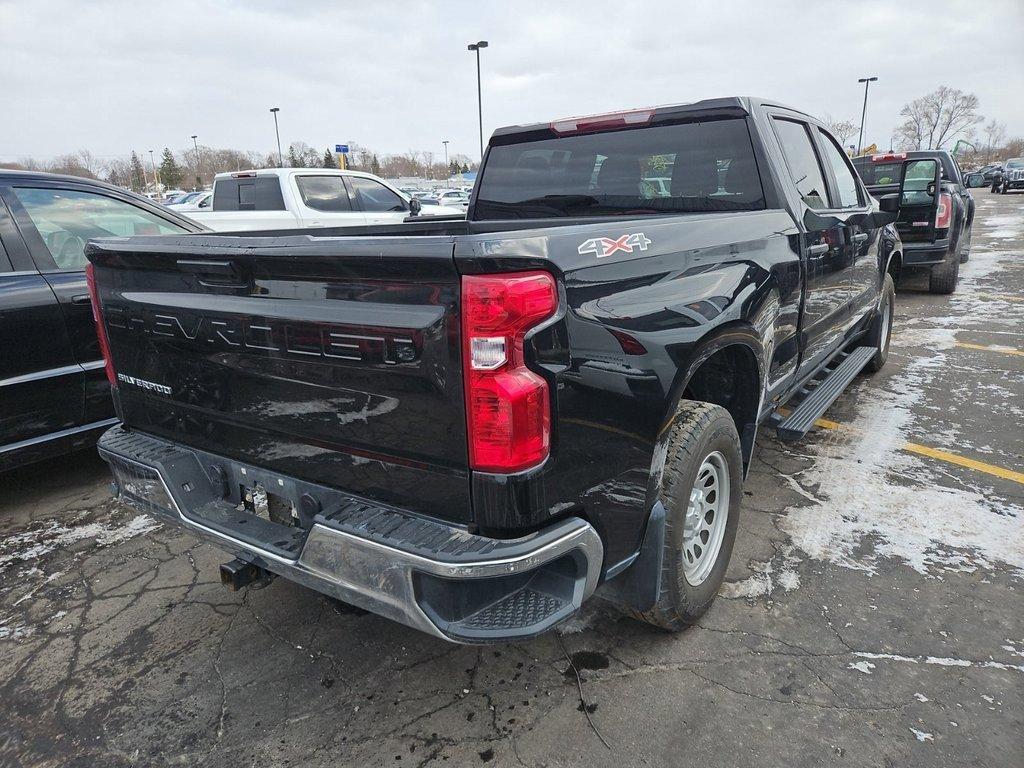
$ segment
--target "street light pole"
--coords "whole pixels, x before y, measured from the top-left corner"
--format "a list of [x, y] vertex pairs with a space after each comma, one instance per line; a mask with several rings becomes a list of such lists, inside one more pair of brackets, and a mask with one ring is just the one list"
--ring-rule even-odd
[[197, 142], [197, 135], [191, 135], [191, 139], [193, 140], [195, 152], [196, 176], [198, 179], [199, 175], [199, 152]]
[[279, 167], [283, 167], [283, 156], [281, 150], [281, 146], [278, 123], [277, 113], [281, 110], [278, 106], [270, 109], [270, 112], [273, 113], [275, 126], [275, 130], [279, 159]]
[[478, 88], [478, 107], [479, 129], [479, 141], [481, 162], [482, 162], [484, 149], [483, 140], [482, 117], [482, 94], [481, 83], [480, 60], [480, 49], [488, 47], [488, 41], [482, 40], [468, 45], [468, 50], [476, 52], [476, 61]]
[[857, 156], [859, 156], [863, 149], [863, 136], [867, 102], [868, 96], [868, 90], [870, 83], [878, 80], [878, 77], [875, 76], [867, 78], [862, 78], [858, 79], [858, 83], [864, 83], [865, 87], [864, 97], [858, 142]]
[[450, 181], [451, 173], [448, 156], [448, 148], [449, 140], [441, 140], [444, 147], [446, 175], [446, 188], [450, 187]]
[[151, 162], [153, 174], [155, 191], [159, 192], [159, 186], [160, 186], [158, 173], [155, 164], [154, 154], [154, 150], [148, 150], [151, 157]]

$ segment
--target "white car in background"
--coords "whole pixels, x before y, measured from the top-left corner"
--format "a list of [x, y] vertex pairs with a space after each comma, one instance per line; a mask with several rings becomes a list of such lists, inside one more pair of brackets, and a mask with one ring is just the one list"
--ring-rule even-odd
[[411, 215], [433, 215], [464, 216], [463, 208], [422, 204], [374, 175], [355, 171], [309, 168], [270, 168], [218, 174], [215, 178], [210, 205], [187, 211], [186, 215], [215, 231], [242, 231], [324, 227], [338, 227], [398, 223]]
[[212, 195], [212, 191], [202, 191], [192, 192], [177, 198], [174, 202], [165, 204], [165, 207], [171, 210], [182, 211], [195, 210], [200, 208], [199, 201], [211, 199]]
[[438, 192], [435, 196], [441, 205], [460, 208], [460, 210], [465, 211], [469, 204], [469, 196], [461, 190], [444, 190]]

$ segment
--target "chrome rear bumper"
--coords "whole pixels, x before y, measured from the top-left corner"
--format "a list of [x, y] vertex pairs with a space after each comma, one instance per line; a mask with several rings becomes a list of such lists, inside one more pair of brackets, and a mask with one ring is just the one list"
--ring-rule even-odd
[[[518, 639], [542, 633], [575, 613], [597, 586], [603, 558], [602, 542], [593, 527], [580, 518], [569, 518], [524, 537], [512, 540], [484, 538], [461, 528], [348, 497], [331, 489], [322, 489], [328, 504], [305, 531], [289, 531], [295, 543], [279, 540], [283, 526], [266, 523], [241, 509], [208, 473], [211, 465], [228, 472], [243, 470], [243, 465], [116, 426], [100, 438], [99, 453], [111, 466], [122, 499], [166, 522], [179, 524], [215, 546], [247, 562], [358, 607], [451, 641], [471, 643]], [[245, 465], [247, 478], [269, 474], [266, 470]], [[305, 492], [314, 487], [289, 478]], [[251, 534], [254, 524], [267, 532]]]

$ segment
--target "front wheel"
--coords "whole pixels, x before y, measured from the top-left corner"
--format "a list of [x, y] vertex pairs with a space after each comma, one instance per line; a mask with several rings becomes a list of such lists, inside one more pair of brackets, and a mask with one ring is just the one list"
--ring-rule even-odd
[[672, 631], [680, 631], [692, 624], [708, 610], [724, 579], [736, 536], [742, 493], [742, 461], [739, 437], [733, 419], [723, 407], [703, 402], [682, 401], [670, 434], [659, 499], [665, 508], [665, 539], [660, 589], [656, 604], [649, 611], [633, 613], [635, 617], [653, 625]]
[[875, 347], [875, 353], [865, 366], [865, 370], [869, 372], [876, 372], [883, 367], [887, 359], [890, 343], [895, 304], [895, 288], [892, 276], [886, 273], [883, 282], [879, 306], [872, 323], [867, 339], [868, 345]]

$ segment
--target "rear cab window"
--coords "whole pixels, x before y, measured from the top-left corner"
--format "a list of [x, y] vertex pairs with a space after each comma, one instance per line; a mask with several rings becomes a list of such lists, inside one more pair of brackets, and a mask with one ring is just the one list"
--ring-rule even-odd
[[746, 121], [742, 118], [723, 118], [521, 141], [491, 146], [479, 183], [474, 218], [492, 220], [532, 218], [630, 216], [723, 211], [744, 211], [765, 209], [765, 200]]
[[244, 176], [215, 179], [213, 209], [217, 211], [267, 211], [286, 210], [281, 189], [279, 176]]

